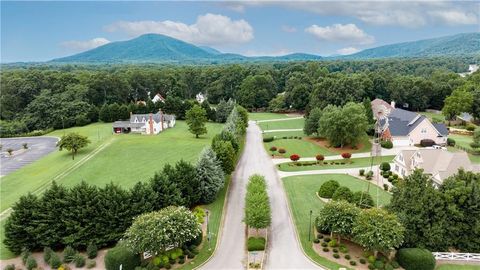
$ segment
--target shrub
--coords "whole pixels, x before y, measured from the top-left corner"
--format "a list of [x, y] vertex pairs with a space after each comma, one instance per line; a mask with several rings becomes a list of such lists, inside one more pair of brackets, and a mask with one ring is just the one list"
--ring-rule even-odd
[[394, 261], [391, 262], [392, 267], [395, 269], [399, 268], [400, 266], [398, 262], [394, 260]]
[[333, 248], [333, 250], [331, 250], [335, 253], [338, 253], [338, 249], [337, 248]]
[[353, 194], [352, 203], [353, 203], [357, 206], [364, 209], [366, 208], [370, 208], [374, 206], [374, 202], [372, 197], [369, 193], [360, 191], [358, 191]]
[[382, 162], [380, 166], [380, 169], [384, 172], [389, 171], [391, 168], [389, 163], [387, 162]]
[[328, 245], [328, 243], [324, 242], [320, 245], [323, 247], [327, 247]]
[[423, 147], [429, 147], [434, 145], [436, 143], [433, 140], [429, 139], [423, 139], [420, 141], [420, 145]]
[[324, 252], [329, 252], [329, 248], [325, 247], [323, 249]]
[[82, 255], [78, 253], [74, 256], [73, 261], [74, 262], [76, 267], [79, 268], [80, 268], [84, 267], [86, 262], [85, 257], [82, 256]]
[[345, 259], [350, 260], [351, 256], [347, 254], [347, 255], [344, 256]]
[[15, 270], [16, 268], [15, 269], [15, 264], [11, 264], [7, 265], [2, 269], [7, 270]]
[[317, 238], [319, 239], [323, 239], [324, 237], [324, 235], [322, 234], [317, 234]]
[[365, 172], [365, 170], [364, 169], [360, 169], [359, 171], [359, 175], [362, 176], [364, 176]]
[[340, 257], [341, 256], [337, 253], [334, 253], [333, 256], [334, 258], [339, 259]]
[[368, 171], [366, 174], [366, 180], [371, 180], [373, 177], [373, 173], [374, 175], [373, 171]]
[[384, 267], [384, 262], [381, 260], [376, 260], [373, 265], [374, 265], [376, 269], [383, 269]]
[[387, 140], [383, 141], [380, 144], [382, 148], [389, 149], [393, 148], [393, 143], [391, 141]]
[[480, 143], [475, 142], [471, 142], [473, 143], [470, 143], [470, 147], [476, 149], [476, 148], [480, 148]]
[[325, 157], [323, 155], [319, 154], [317, 155], [315, 156], [317, 157], [315, 157], [318, 162], [323, 161]]
[[369, 263], [373, 264], [374, 263], [376, 259], [375, 256], [371, 255], [369, 257], [368, 255], [368, 259], [367, 257]]
[[338, 188], [337, 188], [334, 193], [332, 197], [332, 200], [344, 200], [348, 202], [352, 202], [353, 196], [353, 194], [351, 190], [347, 187], [342, 186]]
[[338, 182], [334, 180], [328, 180], [321, 186], [318, 193], [320, 197], [327, 198], [332, 198], [332, 197], [335, 192], [340, 186]]
[[5, 151], [7, 151], [10, 156], [11, 156], [14, 150], [11, 148], [9, 148]]
[[183, 258], [184, 259], [179, 259], [178, 263], [180, 264], [184, 264], [185, 263], [185, 259]]
[[270, 151], [273, 152], [277, 151], [277, 147], [276, 146], [272, 146], [271, 148], [270, 146]]
[[285, 154], [286, 153], [286, 149], [282, 148], [281, 148], [277, 151], [281, 154]]
[[300, 158], [301, 157], [297, 154], [292, 154], [290, 157], [291, 160], [295, 162], [299, 160]]
[[383, 184], [383, 187], [385, 191], [388, 191], [389, 188], [387, 184]]
[[37, 267], [37, 263], [35, 259], [31, 254], [27, 259], [25, 265], [28, 270], [31, 270]]
[[53, 252], [53, 250], [51, 248], [47, 247], [45, 247], [43, 253], [43, 258], [45, 263], [48, 264], [49, 261], [51, 257], [51, 255]]
[[171, 269], [171, 265], [172, 264], [168, 263], [166, 264], [165, 264], [164, 268], [167, 269]]
[[341, 154], [342, 158], [347, 159], [351, 158], [351, 153], [347, 152], [345, 152]]
[[92, 243], [91, 243], [87, 246], [86, 253], [89, 259], [91, 259], [96, 258], [98, 251], [98, 249], [96, 245]]
[[332, 240], [328, 237], [325, 237], [324, 240], [324, 242], [328, 243], [329, 242]]
[[474, 131], [476, 127], [474, 125], [470, 124], [469, 123], [466, 127], [466, 130], [470, 131]]
[[257, 237], [249, 237], [247, 241], [247, 247], [248, 251], [255, 251], [264, 250], [265, 248], [265, 238], [261, 237], [255, 238]]
[[27, 143], [23, 143], [22, 146], [24, 149], [28, 149], [28, 144]]
[[88, 269], [94, 268], [96, 265], [96, 261], [94, 260], [87, 260], [86, 267]]
[[342, 245], [341, 247], [340, 245], [339, 251], [343, 253], [348, 253], [348, 248]]
[[263, 137], [263, 142], [272, 142], [274, 139], [274, 137], [265, 137], [264, 139]]
[[357, 264], [356, 261], [351, 260], [349, 263], [351, 264], [349, 265], [355, 266]]
[[398, 250], [396, 254], [396, 258], [398, 262], [404, 269], [413, 270], [433, 270], [436, 264], [435, 259], [432, 253], [426, 249], [416, 248], [404, 248], [399, 250]]
[[63, 254], [63, 262], [68, 263], [72, 262], [76, 253], [76, 251], [70, 246], [68, 246], [64, 249]]
[[52, 269], [55, 269], [61, 266], [62, 263], [59, 256], [55, 253], [52, 253], [49, 261], [49, 264]]
[[26, 264], [26, 262], [28, 258], [31, 254], [31, 252], [27, 249], [23, 248], [25, 249], [22, 249], [21, 256], [20, 254], [23, 264]]
[[447, 145], [450, 146], [455, 146], [456, 145], [456, 141], [452, 138], [447, 138]]
[[337, 247], [338, 245], [336, 240], [334, 239], [332, 239], [332, 240], [328, 242], [328, 246], [333, 247]]
[[387, 264], [384, 266], [384, 270], [393, 270], [394, 269], [392, 265], [391, 264]]
[[373, 270], [375, 269], [375, 266], [373, 264], [369, 264], [368, 267], [368, 269]]
[[388, 182], [392, 182], [394, 179], [393, 175], [388, 176], [388, 180], [387, 178]]
[[366, 262], [367, 261], [363, 258], [360, 258], [359, 261], [361, 264], [365, 264]]
[[321, 242], [320, 241], [317, 237], [317, 239], [314, 239], [313, 242], [317, 244]]
[[124, 245], [120, 244], [109, 250], [105, 256], [105, 268], [108, 270], [115, 270], [119, 269], [120, 265], [122, 265], [124, 269], [134, 269], [135, 267], [140, 265], [140, 257], [136, 254], [135, 254], [129, 249]]

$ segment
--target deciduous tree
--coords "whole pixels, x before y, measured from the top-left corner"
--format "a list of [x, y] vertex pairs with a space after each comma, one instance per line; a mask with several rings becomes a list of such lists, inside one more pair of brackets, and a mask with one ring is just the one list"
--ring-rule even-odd
[[207, 121], [207, 115], [205, 110], [201, 107], [197, 105], [194, 105], [191, 109], [186, 112], [186, 121], [189, 127], [189, 131], [197, 137], [195, 138], [199, 138], [199, 135], [206, 134], [207, 132], [206, 125], [205, 125]]
[[67, 150], [72, 152], [72, 160], [73, 160], [78, 151], [82, 148], [86, 147], [90, 142], [90, 140], [85, 136], [81, 135], [77, 133], [69, 133], [69, 134], [62, 136], [61, 140], [58, 142], [59, 150], [67, 149]]

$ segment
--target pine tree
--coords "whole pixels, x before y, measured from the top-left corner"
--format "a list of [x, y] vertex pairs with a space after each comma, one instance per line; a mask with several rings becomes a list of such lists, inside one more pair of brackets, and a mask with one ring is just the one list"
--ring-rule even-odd
[[195, 167], [191, 164], [183, 160], [176, 163], [173, 172], [169, 177], [170, 182], [177, 183], [181, 193], [184, 200], [184, 206], [191, 207], [198, 203], [200, 196], [199, 191], [198, 193], [199, 184], [198, 180], [196, 176], [196, 171]]
[[216, 198], [219, 192], [224, 186], [224, 174], [220, 162], [217, 158], [215, 153], [209, 146], [202, 151], [196, 165], [196, 176], [200, 185], [198, 192], [200, 195], [200, 202], [206, 204], [213, 202]]
[[138, 215], [156, 210], [155, 203], [157, 199], [157, 195], [155, 191], [151, 187], [148, 183], [141, 182], [137, 182], [129, 191], [129, 204], [131, 208], [130, 212], [133, 217], [138, 216]]
[[168, 174], [173, 169], [171, 165], [167, 164], [160, 173], [156, 173], [150, 181], [151, 188], [156, 194], [156, 200], [154, 203], [154, 209], [159, 210], [170, 205], [179, 206], [183, 205], [184, 203], [180, 190], [175, 182], [171, 182], [169, 179]]

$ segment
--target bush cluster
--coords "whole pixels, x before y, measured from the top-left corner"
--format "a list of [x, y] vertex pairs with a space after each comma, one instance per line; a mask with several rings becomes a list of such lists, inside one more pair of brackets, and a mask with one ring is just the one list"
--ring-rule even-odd
[[140, 265], [140, 257], [136, 254], [135, 254], [123, 244], [119, 244], [113, 248], [109, 249], [105, 257], [105, 266], [106, 270], [118, 270], [122, 264], [122, 269], [133, 269]]
[[404, 269], [419, 270], [434, 270], [436, 263], [435, 258], [431, 252], [425, 249], [417, 248], [404, 248], [399, 250], [398, 250], [396, 254], [396, 258], [398, 262]]
[[262, 237], [249, 237], [247, 241], [247, 247], [248, 251], [260, 251], [265, 249], [266, 240]]
[[266, 228], [270, 225], [271, 221], [271, 212], [266, 182], [264, 177], [259, 175], [252, 175], [249, 179], [247, 186], [247, 190], [245, 198], [245, 214], [244, 221], [247, 226], [257, 229]]
[[274, 141], [274, 137], [264, 137], [263, 140], [263, 142], [270, 142]]
[[335, 192], [340, 186], [338, 182], [334, 180], [328, 180], [321, 186], [318, 192], [319, 196], [323, 198], [332, 198], [332, 197]]
[[380, 144], [382, 148], [389, 149], [393, 148], [393, 144], [392, 141], [388, 140], [384, 140], [383, 142], [382, 140]]

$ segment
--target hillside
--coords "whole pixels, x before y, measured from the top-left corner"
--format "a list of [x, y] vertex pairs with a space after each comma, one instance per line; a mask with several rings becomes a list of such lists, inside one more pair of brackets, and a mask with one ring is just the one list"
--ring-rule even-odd
[[465, 55], [480, 54], [480, 33], [466, 33], [443, 37], [409, 42], [400, 43], [382, 46], [364, 50], [354, 54], [342, 57], [340, 58], [353, 59], [388, 58], [391, 57], [421, 57], [444, 56]]

